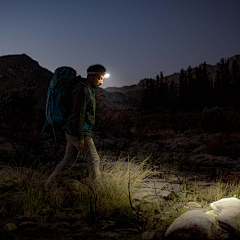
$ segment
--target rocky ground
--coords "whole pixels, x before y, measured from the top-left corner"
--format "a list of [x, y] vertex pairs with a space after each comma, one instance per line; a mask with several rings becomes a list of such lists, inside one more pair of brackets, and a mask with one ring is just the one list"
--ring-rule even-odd
[[[173, 209], [181, 209], [182, 213], [186, 211], [200, 209], [205, 212], [210, 209], [204, 209], [205, 204], [200, 204], [198, 199], [181, 203], [174, 200], [174, 196], [184, 194], [183, 186], [187, 179], [189, 184], [196, 182], [203, 188], [209, 188], [214, 186], [216, 178], [221, 177], [222, 181], [237, 183], [240, 177], [240, 163], [238, 157], [240, 147], [238, 134], [220, 133], [208, 134], [198, 130], [190, 130], [180, 134], [174, 133], [170, 131], [148, 132], [142, 140], [134, 137], [134, 131], [131, 139], [119, 134], [109, 134], [101, 135], [95, 132], [94, 141], [101, 157], [106, 156], [112, 162], [117, 156], [124, 157], [130, 156], [136, 158], [136, 162], [141, 161], [150, 155], [149, 162], [156, 174], [150, 178], [144, 180], [138, 191], [134, 196], [134, 201], [135, 207], [143, 198], [147, 201], [156, 201]], [[19, 214], [18, 196], [5, 186], [2, 185], [0, 199], [0, 233], [1, 239], [85, 239], [163, 239], [163, 233], [174, 219], [181, 214], [181, 213], [172, 217], [166, 209], [160, 214], [156, 214], [154, 221], [152, 221], [152, 226], [147, 229], [135, 224], [125, 225], [100, 217], [94, 222], [79, 221], [77, 217], [78, 210], [71, 207], [65, 207], [59, 215], [56, 221], [51, 222], [46, 218], [47, 214], [37, 218], [28, 218], [23, 215]], [[22, 146], [16, 144], [5, 136], [0, 138], [0, 150], [1, 154], [4, 158], [0, 166], [0, 176], [4, 175], [9, 167], [5, 160], [8, 158], [13, 161], [22, 150]], [[50, 140], [45, 139], [42, 143], [46, 152], [53, 151], [54, 147]], [[51, 211], [46, 204], [42, 213]], [[59, 152], [64, 151], [64, 141], [59, 148]], [[81, 167], [81, 159], [79, 159], [79, 167]]]

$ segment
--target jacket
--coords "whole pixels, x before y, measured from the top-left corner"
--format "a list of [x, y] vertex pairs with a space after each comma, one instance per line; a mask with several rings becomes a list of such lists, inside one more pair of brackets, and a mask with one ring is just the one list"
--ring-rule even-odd
[[78, 84], [73, 88], [71, 96], [70, 105], [70, 109], [72, 110], [73, 116], [71, 124], [72, 135], [73, 135], [77, 136], [78, 140], [78, 141], [82, 140], [87, 136], [93, 137], [92, 136], [92, 129], [95, 123], [95, 114], [96, 106], [95, 93], [94, 89], [92, 89], [85, 79], [78, 76], [77, 78], [88, 85], [90, 89], [92, 94], [90, 96], [89, 90], [87, 87], [82, 84]]

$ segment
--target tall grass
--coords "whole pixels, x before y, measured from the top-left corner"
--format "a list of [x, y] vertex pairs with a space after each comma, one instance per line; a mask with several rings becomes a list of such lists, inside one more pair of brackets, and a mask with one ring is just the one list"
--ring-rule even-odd
[[132, 195], [144, 178], [148, 177], [154, 173], [148, 168], [147, 161], [149, 159], [145, 159], [142, 163], [138, 164], [134, 164], [134, 158], [130, 160], [125, 158], [121, 158], [114, 162], [107, 162], [106, 159], [101, 162], [101, 178], [87, 184], [88, 189], [81, 189], [79, 192], [79, 204], [86, 204], [85, 209], [88, 209], [89, 213], [93, 211], [107, 218], [119, 219], [125, 216], [125, 217], [130, 216], [132, 211], [131, 204], [133, 200]]
[[206, 199], [210, 202], [217, 201], [223, 198], [235, 197], [238, 198], [240, 197], [240, 183], [235, 183], [231, 182], [225, 183], [220, 180], [219, 179], [215, 186], [214, 185], [208, 188], [200, 190], [200, 194], [199, 194], [201, 198]]
[[[72, 188], [54, 185], [48, 194], [44, 193], [43, 186], [48, 177], [49, 173], [41, 167], [34, 170], [30, 168], [18, 168], [10, 167], [5, 170], [0, 179], [0, 189], [10, 189], [15, 194], [17, 194], [21, 208], [18, 210], [27, 217], [40, 217], [43, 208], [47, 206], [51, 211], [54, 215], [54, 219], [58, 218], [58, 213], [63, 211], [70, 197], [71, 197], [71, 207], [75, 215], [78, 214], [79, 219], [94, 220], [99, 217], [109, 219], [119, 223], [132, 223], [135, 221], [136, 225], [142, 224], [142, 230], [151, 229], [155, 227], [164, 232], [174, 219], [187, 210], [185, 206], [188, 201], [192, 201], [199, 202], [203, 208], [208, 209], [211, 202], [219, 200], [225, 197], [240, 197], [240, 183], [236, 182], [232, 182], [224, 183], [220, 176], [213, 185], [205, 187], [196, 181], [186, 181], [182, 183], [182, 194], [178, 195], [176, 194], [166, 201], [160, 201], [156, 195], [156, 202], [145, 201], [148, 197], [141, 200], [139, 205], [134, 204], [133, 196], [136, 190], [138, 193], [141, 188], [141, 184], [144, 179], [154, 174], [149, 165], [148, 158], [141, 162], [136, 163], [136, 159], [120, 158], [114, 161], [107, 161], [107, 157], [102, 159], [100, 166], [101, 174], [101, 178], [94, 180], [90, 178], [84, 179], [80, 179], [78, 174], [74, 174], [74, 167], [72, 170], [72, 175], [75, 180], [76, 186]], [[72, 177], [67, 174], [67, 178]]]
[[81, 213], [79, 213], [79, 218], [87, 218], [94, 214], [98, 214], [107, 218], [111, 218], [118, 219], [122, 217], [131, 215], [131, 204], [133, 200], [132, 196], [134, 192], [143, 179], [151, 175], [152, 173], [147, 163], [148, 159], [147, 157], [143, 162], [136, 164], [133, 159], [129, 160], [129, 158], [120, 158], [112, 162], [108, 162], [104, 157], [100, 165], [101, 177], [98, 181], [88, 178], [89, 181], [78, 179], [80, 182], [75, 190], [63, 187], [65, 186], [57, 187], [56, 183], [50, 190], [48, 194], [44, 193], [43, 186], [47, 179], [49, 174], [41, 166], [34, 170], [30, 168], [24, 168], [20, 167], [16, 168], [9, 168], [5, 174], [5, 180], [0, 181], [0, 186], [6, 184], [6, 179], [8, 178], [8, 188], [12, 188], [18, 195], [22, 213], [27, 217], [33, 217], [38, 216], [43, 208], [48, 204], [55, 210], [59, 210], [63, 208], [67, 198], [71, 195], [73, 204], [71, 205], [76, 208], [81, 208]]
[[20, 167], [10, 167], [4, 170], [4, 174], [1, 179], [0, 184], [1, 188], [5, 188], [10, 189], [18, 196], [18, 199], [21, 209], [18, 210], [26, 216], [26, 217], [30, 217], [37, 216], [40, 212], [43, 206], [46, 199], [43, 193], [43, 185], [47, 177], [47, 173], [44, 173], [44, 171], [35, 171], [30, 168]]

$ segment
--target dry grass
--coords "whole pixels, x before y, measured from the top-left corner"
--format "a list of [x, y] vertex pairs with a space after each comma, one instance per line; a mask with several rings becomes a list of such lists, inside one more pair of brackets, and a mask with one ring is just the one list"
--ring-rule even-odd
[[42, 171], [35, 171], [30, 168], [18, 167], [10, 167], [5, 170], [0, 182], [0, 188], [5, 188], [10, 189], [18, 194], [19, 198], [19, 203], [22, 209], [19, 211], [23, 212], [26, 217], [31, 217], [38, 216], [43, 206], [46, 199], [43, 192], [43, 184], [47, 178], [47, 174]]
[[[130, 160], [125, 158], [121, 158], [114, 162], [107, 162], [105, 157], [101, 163], [101, 169], [102, 175], [100, 181], [92, 181], [89, 177], [89, 181], [83, 180], [85, 181], [80, 180], [81, 184], [75, 191], [72, 191], [76, 202], [73, 204], [76, 208], [80, 207], [83, 211], [78, 218], [86, 217], [92, 214], [98, 213], [105, 217], [112, 217], [118, 213], [117, 215], [129, 215], [131, 211], [130, 199], [132, 202], [131, 195], [138, 184], [145, 178], [152, 174], [147, 165], [147, 159], [139, 164], [134, 164], [134, 159]], [[49, 193], [45, 194], [43, 190], [43, 186], [49, 174], [41, 167], [35, 170], [28, 168], [10, 168], [5, 172], [5, 176], [0, 179], [0, 187], [6, 186], [19, 194], [19, 202], [23, 212], [26, 217], [31, 217], [38, 216], [42, 209], [46, 204], [46, 202], [50, 202], [50, 205], [56, 210], [62, 209], [69, 194], [64, 187], [58, 188], [56, 184], [51, 188]]]
[[131, 203], [133, 200], [132, 195], [136, 188], [143, 179], [153, 174], [153, 172], [148, 168], [147, 163], [147, 159], [139, 164], [134, 164], [134, 159], [130, 160], [125, 158], [120, 158], [114, 162], [107, 162], [106, 157], [101, 163], [100, 170], [102, 174], [100, 179], [93, 181], [84, 181], [77, 193], [78, 197], [78, 205], [80, 205], [85, 212], [82, 213], [82, 216], [87, 216], [97, 214], [106, 218], [111, 218], [115, 220], [122, 218], [126, 218], [130, 216], [132, 212]]
[[225, 183], [220, 180], [217, 183], [216, 181], [216, 185], [205, 189], [201, 189], [199, 195], [201, 199], [207, 199], [208, 203], [209, 202], [217, 201], [223, 198], [228, 198], [233, 197], [240, 198], [240, 181], [239, 183], [235, 183], [231, 182]]
[[[123, 221], [128, 222], [137, 221], [137, 224], [142, 224], [142, 231], [153, 229], [157, 226], [163, 233], [176, 217], [187, 211], [185, 207], [187, 202], [194, 201], [198, 203], [206, 210], [210, 210], [210, 203], [226, 197], [240, 197], [240, 182], [223, 182], [223, 176], [219, 176], [215, 183], [210, 186], [201, 186], [198, 181], [189, 181], [186, 179], [182, 184], [182, 195], [174, 195], [167, 201], [163, 201], [158, 197], [156, 201], [150, 202], [145, 202], [146, 198], [142, 200], [139, 205], [134, 205], [133, 195], [142, 181], [153, 174], [147, 159], [140, 163], [135, 163], [134, 159], [120, 158], [114, 162], [107, 161], [107, 158], [103, 158], [100, 166], [101, 168], [102, 176], [100, 181], [84, 180], [78, 179], [80, 182], [77, 188], [72, 192], [74, 201], [72, 205], [72, 209], [82, 209], [79, 213], [79, 219], [91, 220], [99, 216], [119, 222]], [[44, 194], [43, 190], [43, 186], [49, 174], [40, 167], [38, 169], [9, 167], [1, 176], [0, 183], [0, 189], [10, 189], [15, 193], [19, 195], [20, 211], [27, 217], [36, 217], [40, 215], [42, 209], [48, 204], [55, 212], [63, 210], [69, 193], [66, 189], [53, 186], [49, 194]]]

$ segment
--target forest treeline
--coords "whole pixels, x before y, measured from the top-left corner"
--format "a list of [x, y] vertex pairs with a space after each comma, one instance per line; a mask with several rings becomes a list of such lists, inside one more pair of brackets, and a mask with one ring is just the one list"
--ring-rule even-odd
[[234, 59], [230, 69], [229, 59], [222, 59], [217, 65], [216, 77], [210, 78], [210, 74], [207, 70], [207, 66], [206, 62], [198, 67], [193, 68], [189, 67], [187, 71], [181, 70], [178, 83], [168, 82], [167, 76], [165, 78], [162, 71], [155, 79], [145, 79], [142, 87], [141, 96], [141, 109], [156, 110], [160, 111], [169, 110], [184, 112], [196, 111], [200, 111], [205, 108], [209, 108], [217, 106], [219, 107], [230, 108], [234, 110], [240, 110], [240, 67]]

